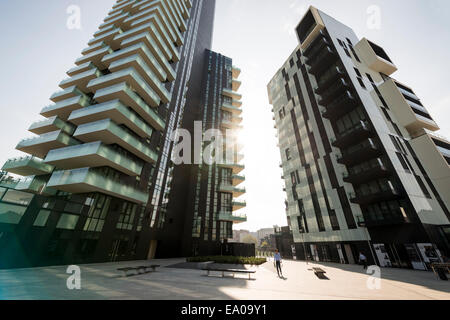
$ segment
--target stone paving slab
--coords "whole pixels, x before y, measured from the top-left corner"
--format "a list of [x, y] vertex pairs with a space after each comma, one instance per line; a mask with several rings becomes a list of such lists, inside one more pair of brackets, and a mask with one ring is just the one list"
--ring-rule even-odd
[[[381, 269], [381, 288], [372, 290], [366, 285], [369, 277], [360, 266], [350, 265], [309, 263], [294, 261], [283, 261], [284, 280], [278, 277], [272, 261], [258, 267], [247, 267], [257, 271], [251, 282], [246, 275], [233, 278], [206, 277], [205, 271], [173, 268], [166, 267], [185, 262], [185, 259], [170, 259], [166, 260], [140, 261], [86, 265], [81, 265], [81, 290], [67, 290], [66, 282], [68, 277], [65, 266], [0, 271], [0, 299], [58, 299], [115, 300], [119, 299], [174, 300], [218, 300], [230, 299], [243, 300], [342, 300], [352, 299], [365, 300], [450, 300], [450, 282], [438, 280], [432, 272], [396, 269]], [[117, 268], [139, 265], [158, 264], [162, 266], [155, 272], [123, 278]], [[311, 269], [314, 265], [325, 269], [328, 280], [321, 280], [316, 277]]]

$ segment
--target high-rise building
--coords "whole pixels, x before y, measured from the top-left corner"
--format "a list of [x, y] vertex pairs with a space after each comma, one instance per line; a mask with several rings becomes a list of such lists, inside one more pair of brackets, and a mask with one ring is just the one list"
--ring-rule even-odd
[[269, 100], [272, 105], [277, 128], [288, 201], [287, 216], [294, 237], [296, 256], [304, 260], [305, 254], [318, 261], [357, 262], [359, 252], [363, 251], [371, 262], [375, 261], [381, 266], [408, 267], [424, 270], [429, 263], [440, 259], [441, 254], [449, 255], [450, 229], [450, 142], [431, 133], [440, 129], [412, 89], [391, 77], [397, 68], [383, 48], [365, 38], [359, 39], [353, 30], [312, 6], [295, 29], [300, 43], [268, 85]]
[[[187, 202], [184, 210], [186, 219], [183, 239], [192, 239], [192, 241], [183, 241], [183, 255], [213, 254], [220, 249], [220, 245], [233, 237], [233, 224], [247, 221], [245, 214], [240, 213], [246, 206], [246, 202], [239, 199], [247, 191], [241, 186], [246, 178], [241, 174], [245, 167], [242, 163], [243, 159], [242, 148], [238, 138], [242, 120], [242, 96], [238, 92], [241, 83], [238, 79], [241, 70], [234, 66], [231, 59], [220, 54], [207, 50], [204, 54], [205, 63], [203, 68], [202, 87], [202, 95], [196, 112], [188, 113], [183, 121], [183, 127], [189, 130], [194, 137], [196, 132], [204, 132], [203, 143], [199, 153], [193, 156], [203, 160], [192, 165], [181, 166], [175, 170], [174, 177], [181, 176], [181, 171], [191, 172]], [[204, 151], [208, 148], [208, 132], [212, 134], [217, 133], [220, 140], [221, 148], [214, 153], [214, 159], [205, 159]], [[179, 198], [185, 190], [181, 190], [181, 194], [173, 196]]]
[[[17, 149], [30, 155], [19, 159], [10, 159], [3, 167], [3, 171], [27, 177], [19, 182], [3, 177], [0, 189], [0, 267], [9, 267], [125, 260], [181, 256], [185, 236], [192, 237], [192, 223], [185, 218], [191, 172], [174, 174], [176, 167], [171, 160], [173, 147], [172, 134], [182, 123], [201, 110], [200, 102], [205, 101], [203, 83], [205, 68], [210, 68], [211, 60], [205, 59], [205, 51], [211, 48], [215, 0], [118, 0], [72, 69], [67, 72], [69, 77], [59, 84], [62, 90], [50, 96], [53, 104], [42, 109], [41, 114], [45, 119], [31, 125], [29, 130], [37, 136], [19, 142]], [[222, 95], [230, 98], [235, 113], [240, 112], [237, 90], [239, 83], [236, 79], [238, 71], [226, 57], [213, 56], [214, 62], [219, 59], [221, 79], [210, 94], [216, 101], [206, 103], [217, 112], [215, 125], [232, 126], [241, 120], [221, 111], [229, 105], [219, 100]], [[212, 241], [230, 230], [230, 222], [243, 219], [232, 216], [225, 203], [223, 212], [212, 211], [206, 214], [202, 239]], [[221, 169], [214, 167], [217, 181], [233, 182], [233, 188], [220, 191], [236, 195], [242, 191], [235, 187], [240, 176], [233, 176], [228, 180]], [[217, 193], [208, 203], [212, 209], [222, 195]], [[190, 235], [184, 233], [185, 224], [190, 224]], [[229, 202], [235, 207], [243, 204]], [[231, 169], [240, 167], [232, 164]]]

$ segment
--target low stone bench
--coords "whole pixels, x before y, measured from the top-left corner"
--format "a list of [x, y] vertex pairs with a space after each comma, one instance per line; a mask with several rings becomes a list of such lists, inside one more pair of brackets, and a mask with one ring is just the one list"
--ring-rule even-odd
[[[143, 273], [147, 273], [149, 272], [148, 269], [152, 269], [153, 272], [157, 270], [155, 269], [161, 266], [159, 265], [150, 265], [148, 266], [129, 267], [122, 268], [116, 269], [119, 271], [123, 272], [124, 276], [127, 277], [129, 276], [129, 272], [131, 271], [135, 271], [138, 272], [133, 275], [137, 275]], [[144, 272], [141, 272], [142, 271]]]
[[251, 275], [257, 272], [256, 271], [239, 269], [235, 269], [219, 268], [205, 268], [201, 270], [207, 271], [207, 276], [211, 275], [210, 274], [210, 272], [220, 272], [222, 273], [222, 277], [225, 277], [225, 273], [229, 273], [233, 274], [233, 278], [234, 278], [236, 273], [248, 274], [249, 276], [249, 280], [251, 280]]

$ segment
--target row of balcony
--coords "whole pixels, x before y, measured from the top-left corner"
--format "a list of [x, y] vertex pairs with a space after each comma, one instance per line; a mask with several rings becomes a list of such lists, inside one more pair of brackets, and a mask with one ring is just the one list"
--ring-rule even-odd
[[390, 188], [387, 190], [381, 191], [373, 193], [363, 193], [359, 192], [350, 194], [350, 201], [353, 203], [358, 204], [362, 206], [366, 206], [371, 204], [385, 201], [389, 201], [399, 199], [401, 196], [399, 192], [394, 188]]
[[22, 176], [26, 176], [41, 175], [49, 174], [53, 171], [54, 167], [51, 165], [46, 163], [40, 159], [32, 156], [28, 156], [26, 157], [22, 157], [18, 158], [10, 159], [6, 162], [2, 168], [2, 171], [4, 171]]
[[336, 119], [348, 113], [358, 106], [358, 102], [350, 91], [346, 91], [336, 98], [330, 103], [326, 105], [326, 109], [322, 113], [323, 117], [332, 120]]
[[245, 188], [240, 188], [236, 187], [231, 184], [226, 184], [222, 183], [221, 185], [220, 183], [219, 190], [221, 192], [232, 193], [234, 198], [237, 198], [241, 196], [246, 193], [246, 192]]
[[111, 147], [104, 144], [100, 141], [89, 143], [63, 148], [52, 150], [50, 151], [45, 159], [45, 163], [50, 164], [60, 169], [71, 169], [87, 167], [110, 167], [130, 176], [137, 176], [141, 174], [143, 166], [141, 161], [139, 162]]
[[384, 153], [380, 149], [370, 137], [363, 142], [353, 146], [350, 148], [342, 150], [342, 157], [337, 157], [338, 163], [348, 166], [352, 166], [369, 160], [378, 157]]
[[104, 176], [100, 171], [95, 168], [80, 168], [82, 169], [77, 169], [62, 171], [57, 171], [53, 173], [46, 187], [48, 187], [66, 192], [78, 194], [81, 193], [93, 193], [98, 192], [102, 193], [136, 203], [143, 204], [147, 203], [148, 198], [148, 194], [134, 187], [127, 185], [120, 181]]
[[235, 214], [228, 212], [224, 212], [220, 211], [218, 215], [218, 220], [221, 221], [228, 221], [232, 222], [236, 224], [246, 222], [247, 220], [247, 216], [244, 214]]
[[346, 131], [342, 133], [337, 135], [336, 139], [331, 140], [332, 145], [338, 148], [342, 149], [358, 143], [365, 139], [369, 138], [373, 136], [373, 132], [370, 127], [370, 125], [366, 122], [361, 120], [358, 124]]

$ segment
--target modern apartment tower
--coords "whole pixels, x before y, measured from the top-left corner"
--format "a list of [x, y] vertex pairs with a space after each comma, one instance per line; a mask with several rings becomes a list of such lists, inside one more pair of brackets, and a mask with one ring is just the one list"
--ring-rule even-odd
[[412, 89], [390, 77], [397, 69], [383, 48], [364, 38], [360, 40], [351, 29], [311, 6], [296, 29], [299, 44], [268, 85], [269, 100], [272, 105], [278, 136], [287, 195], [287, 216], [294, 237], [296, 256], [302, 260], [307, 255], [316, 261], [333, 261], [352, 264], [357, 262], [358, 252], [363, 251], [370, 261], [382, 266], [405, 267], [425, 270], [429, 263], [440, 260], [441, 254], [450, 254], [450, 142], [431, 133], [440, 129]]
[[[172, 132], [179, 127], [185, 114], [196, 111], [203, 92], [197, 84], [202, 82], [205, 50], [211, 48], [215, 0], [118, 0], [72, 69], [67, 72], [69, 77], [59, 84], [62, 90], [50, 96], [53, 104], [42, 109], [41, 115], [46, 119], [32, 124], [29, 130], [38, 136], [20, 141], [16, 148], [30, 156], [8, 161], [3, 168], [7, 172], [28, 177], [22, 181], [3, 180], [0, 192], [0, 267], [34, 266], [39, 265], [143, 259], [158, 257], [179, 256], [185, 218], [176, 210], [169, 211], [169, 200], [172, 189], [189, 188], [184, 178], [174, 179], [171, 157], [173, 145], [171, 138]], [[186, 199], [171, 199], [183, 206]]]
[[[208, 131], [212, 133], [216, 132], [220, 138], [223, 146], [215, 152], [222, 152], [221, 156], [215, 153], [212, 161], [202, 161], [189, 167], [191, 173], [189, 193], [186, 205], [186, 222], [183, 239], [193, 239], [183, 243], [183, 255], [210, 255], [220, 253], [222, 244], [233, 237], [232, 227], [234, 223], [246, 222], [246, 216], [240, 212], [247, 204], [239, 198], [247, 191], [242, 187], [245, 177], [241, 174], [245, 167], [242, 163], [243, 159], [242, 146], [239, 142], [238, 138], [242, 120], [242, 95], [238, 93], [241, 83], [238, 79], [241, 70], [233, 65], [232, 59], [208, 50], [205, 53], [205, 61], [203, 69], [202, 96], [197, 113], [191, 113], [185, 117], [182, 128], [188, 128], [194, 137], [196, 131], [204, 133], [204, 141], [201, 149], [202, 153], [196, 155], [200, 159], [206, 158], [202, 150], [207, 150], [210, 139], [205, 135]], [[179, 171], [188, 171], [180, 165]], [[175, 170], [175, 176], [182, 175]]]

